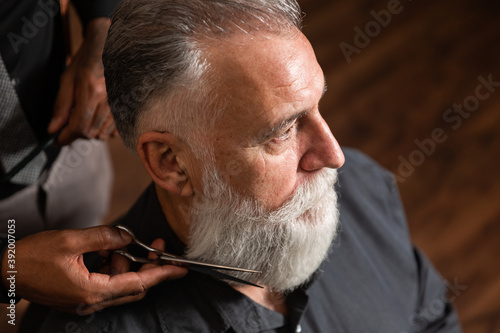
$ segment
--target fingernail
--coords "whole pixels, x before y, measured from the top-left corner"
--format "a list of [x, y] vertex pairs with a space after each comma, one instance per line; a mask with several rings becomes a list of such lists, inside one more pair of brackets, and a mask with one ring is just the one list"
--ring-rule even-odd
[[126, 240], [127, 242], [131, 242], [132, 240], [132, 238], [130, 234], [120, 229], [118, 229], [119, 232], [122, 239]]

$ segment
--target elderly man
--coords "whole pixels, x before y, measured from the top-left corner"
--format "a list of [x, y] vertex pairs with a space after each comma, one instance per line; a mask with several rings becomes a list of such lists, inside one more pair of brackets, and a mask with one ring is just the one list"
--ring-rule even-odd
[[325, 90], [324, 76], [310, 44], [300, 30], [301, 12], [294, 0], [124, 0], [115, 13], [104, 54], [105, 72], [109, 98], [117, 127], [126, 144], [137, 152], [154, 182], [120, 223], [130, 226], [141, 240], [148, 243], [159, 237], [165, 239], [154, 244], [170, 252], [205, 262], [255, 269], [263, 273], [230, 273], [236, 277], [265, 286], [261, 288], [220, 280], [192, 271], [186, 277], [156, 286], [142, 301], [104, 310], [85, 318], [53, 312], [45, 322], [41, 331], [65, 330], [124, 332], [294, 332], [382, 332], [460, 331], [456, 315], [445, 296], [445, 284], [426, 259], [411, 245], [403, 212], [392, 176], [360, 153], [350, 150], [343, 153], [319, 111], [318, 104]]

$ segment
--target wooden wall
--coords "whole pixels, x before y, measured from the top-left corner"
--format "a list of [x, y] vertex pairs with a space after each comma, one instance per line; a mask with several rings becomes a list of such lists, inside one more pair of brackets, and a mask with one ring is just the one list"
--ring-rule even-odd
[[[321, 109], [334, 134], [342, 145], [359, 148], [397, 175], [413, 239], [450, 283], [457, 283], [461, 289], [454, 297], [465, 332], [500, 332], [500, 130], [500, 5], [498, 1], [428, 0], [375, 1], [363, 0], [302, 0], [301, 5], [306, 14], [304, 32], [310, 38], [326, 76], [329, 89], [324, 98]], [[490, 80], [489, 88], [477, 88]], [[355, 37], [364, 33], [369, 38]], [[383, 13], [390, 12], [390, 21]], [[377, 15], [382, 23], [375, 24]]]

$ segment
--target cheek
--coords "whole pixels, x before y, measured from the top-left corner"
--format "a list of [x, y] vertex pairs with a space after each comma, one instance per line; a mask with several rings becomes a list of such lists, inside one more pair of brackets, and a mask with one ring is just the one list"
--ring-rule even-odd
[[256, 199], [264, 205], [268, 209], [274, 209], [280, 206], [290, 198], [297, 185], [297, 167], [298, 163], [296, 154], [292, 153], [282, 155], [278, 157], [274, 156], [260, 159], [258, 163], [254, 163], [252, 169], [248, 171], [253, 177], [247, 177], [248, 184], [252, 197]]
[[279, 165], [273, 168], [267, 170], [266, 175], [263, 179], [261, 190], [261, 197], [268, 209], [274, 209], [280, 206], [291, 197], [297, 185], [297, 168], [292, 166], [292, 164], [286, 164], [282, 165]]
[[265, 153], [258, 153], [254, 151], [249, 151], [245, 154], [226, 156], [223, 163], [218, 163], [219, 173], [224, 179], [238, 194], [258, 200], [267, 209], [274, 209], [280, 206], [289, 199], [298, 184], [298, 155], [292, 148], [286, 152], [278, 156], [269, 155]]

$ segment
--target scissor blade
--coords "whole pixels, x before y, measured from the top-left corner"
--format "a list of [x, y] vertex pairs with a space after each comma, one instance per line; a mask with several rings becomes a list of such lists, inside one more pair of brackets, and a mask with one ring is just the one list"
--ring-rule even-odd
[[215, 270], [211, 268], [207, 267], [201, 266], [190, 265], [189, 268], [191, 270], [197, 271], [201, 273], [209, 275], [218, 279], [224, 279], [248, 285], [260, 288], [264, 287], [259, 285], [248, 281], [243, 280]]
[[[186, 265], [190, 270], [198, 271], [198, 272], [206, 274], [219, 279], [224, 279], [233, 281], [261, 288], [263, 288], [262, 286], [240, 279], [221, 272], [217, 271], [213, 268], [196, 262], [193, 262]], [[159, 260], [168, 264], [175, 264], [179, 262], [180, 258], [172, 258], [163, 256], [157, 259], [149, 259], [138, 257], [132, 255], [126, 251], [122, 250], [117, 250], [112, 251], [123, 256], [134, 262], [145, 264], [148, 263], [157, 263]]]
[[157, 261], [155, 260], [145, 258], [137, 257], [131, 254], [124, 250], [120, 249], [116, 250], [114, 250], [113, 253], [119, 254], [134, 262], [144, 264], [153, 263]]
[[163, 261], [169, 261], [181, 263], [189, 264], [189, 266], [194, 265], [206, 267], [214, 269], [237, 271], [252, 273], [262, 273], [259, 271], [241, 268], [226, 266], [212, 264], [191, 260], [176, 256], [164, 255], [162, 255], [158, 258]]

